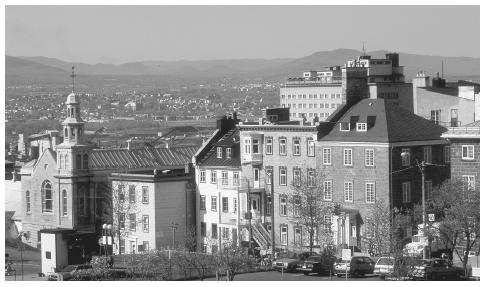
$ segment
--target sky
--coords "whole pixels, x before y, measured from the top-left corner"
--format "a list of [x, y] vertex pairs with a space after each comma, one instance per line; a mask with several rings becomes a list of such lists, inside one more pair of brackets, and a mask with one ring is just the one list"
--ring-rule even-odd
[[136, 61], [159, 60], [173, 61], [180, 60], [197, 60], [263, 58], [267, 59], [304, 57], [316, 52], [344, 48], [361, 50], [364, 41], [367, 51], [380, 50], [428, 55], [480, 57], [480, 10], [477, 6], [179, 6], [10, 6], [5, 6], [5, 53], [11, 56], [42, 56], [92, 64], [99, 63], [117, 64]]

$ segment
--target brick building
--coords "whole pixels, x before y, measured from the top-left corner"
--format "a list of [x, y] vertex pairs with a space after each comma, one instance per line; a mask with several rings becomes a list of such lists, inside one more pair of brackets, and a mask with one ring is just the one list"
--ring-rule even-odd
[[466, 182], [468, 186], [479, 190], [480, 186], [480, 121], [475, 122], [461, 127], [450, 127], [448, 131], [442, 134], [442, 138], [450, 140], [450, 151], [451, 173], [451, 178], [454, 180], [462, 180]]

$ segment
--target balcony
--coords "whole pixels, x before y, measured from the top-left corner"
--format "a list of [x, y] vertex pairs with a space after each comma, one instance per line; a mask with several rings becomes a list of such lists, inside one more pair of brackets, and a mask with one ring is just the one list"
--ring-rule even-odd
[[242, 162], [242, 164], [260, 164], [260, 166], [263, 162], [263, 154], [261, 153], [251, 153], [249, 154], [245, 154], [243, 155], [241, 160]]

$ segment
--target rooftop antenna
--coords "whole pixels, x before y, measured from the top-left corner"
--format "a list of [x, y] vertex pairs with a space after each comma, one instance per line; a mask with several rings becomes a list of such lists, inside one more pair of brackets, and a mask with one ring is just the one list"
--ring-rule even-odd
[[363, 40], [362, 44], [363, 42], [362, 52], [363, 50], [363, 54], [365, 57], [366, 53], [365, 47], [365, 43]]
[[72, 66], [72, 74], [70, 76], [72, 79], [72, 94], [74, 91], [74, 80], [76, 76], [75, 73], [75, 68], [76, 67]]
[[442, 59], [442, 78], [444, 78], [444, 62]]

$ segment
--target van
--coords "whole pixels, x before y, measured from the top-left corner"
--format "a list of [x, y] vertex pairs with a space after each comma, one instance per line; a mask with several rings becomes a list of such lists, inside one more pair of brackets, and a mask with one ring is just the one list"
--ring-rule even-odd
[[352, 256], [350, 262], [344, 261], [340, 258], [335, 262], [334, 267], [334, 273], [339, 277], [343, 276], [346, 274], [355, 277], [362, 276], [366, 274], [372, 274], [374, 271], [375, 262], [368, 256]]

